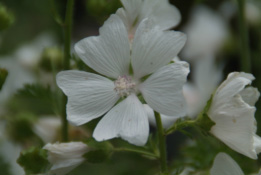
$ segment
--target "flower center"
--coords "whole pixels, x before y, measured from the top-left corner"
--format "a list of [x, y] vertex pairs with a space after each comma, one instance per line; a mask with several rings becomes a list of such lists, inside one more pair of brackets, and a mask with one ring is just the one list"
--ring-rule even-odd
[[114, 90], [122, 97], [130, 95], [130, 93], [135, 92], [135, 88], [136, 84], [133, 80], [132, 82], [132, 78], [128, 76], [124, 75], [125, 76], [119, 76], [117, 80], [114, 82], [115, 86]]

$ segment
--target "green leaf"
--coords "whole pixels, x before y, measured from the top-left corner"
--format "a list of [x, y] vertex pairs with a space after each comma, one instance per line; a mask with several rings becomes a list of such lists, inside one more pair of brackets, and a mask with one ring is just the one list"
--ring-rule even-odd
[[2, 85], [3, 86], [8, 75], [8, 71], [5, 69], [0, 68], [0, 91], [2, 89]]
[[20, 155], [18, 159], [17, 158], [17, 163], [24, 168], [24, 170], [28, 175], [31, 174], [43, 173], [47, 171], [50, 166], [50, 163], [48, 162], [47, 155], [47, 151], [40, 148], [34, 147], [32, 147], [20, 153]]

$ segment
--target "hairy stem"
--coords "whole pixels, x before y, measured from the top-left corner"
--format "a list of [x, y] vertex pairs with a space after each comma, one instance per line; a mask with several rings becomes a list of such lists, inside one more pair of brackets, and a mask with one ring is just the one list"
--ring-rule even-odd
[[164, 129], [162, 124], [161, 117], [159, 113], [155, 111], [154, 114], [155, 112], [155, 116], [157, 127], [158, 135], [159, 145], [160, 157], [161, 173], [165, 175], [167, 175], [169, 174], [168, 169], [167, 163], [167, 159], [166, 142], [166, 136], [164, 132]]
[[[73, 16], [74, 0], [68, 0], [67, 3], [64, 29], [64, 64], [63, 66], [64, 70], [68, 70], [70, 67], [71, 49], [70, 51], [71, 45], [71, 36], [72, 30]], [[62, 140], [66, 142], [67, 140], [68, 142], [68, 122], [66, 118], [66, 108], [67, 98], [64, 94], [63, 96], [63, 103], [62, 122]]]

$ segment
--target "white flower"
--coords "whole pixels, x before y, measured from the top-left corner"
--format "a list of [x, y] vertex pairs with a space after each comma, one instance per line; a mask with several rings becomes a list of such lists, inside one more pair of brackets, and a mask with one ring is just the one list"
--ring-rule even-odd
[[225, 153], [220, 153], [215, 157], [213, 165], [210, 171], [210, 175], [244, 175], [243, 171], [241, 169], [237, 163], [228, 155]]
[[123, 4], [124, 8], [120, 8], [116, 13], [123, 21], [125, 26], [127, 29], [129, 35], [129, 39], [132, 40], [134, 36], [136, 30], [139, 24], [142, 20], [146, 18], [150, 18], [153, 22], [155, 24], [162, 30], [166, 30], [176, 26], [180, 22], [181, 18], [181, 16], [179, 10], [174, 6], [169, 3], [168, 0], [121, 0], [122, 4]]
[[33, 131], [45, 142], [43, 143], [54, 142], [57, 137], [57, 132], [58, 130], [61, 126], [61, 121], [58, 117], [54, 117], [50, 116], [52, 117], [41, 117], [35, 124], [33, 128]]
[[186, 33], [188, 37], [188, 40], [182, 52], [182, 57], [187, 60], [192, 59], [204, 57], [210, 54], [215, 54], [223, 46], [224, 42], [227, 37], [228, 33], [227, 25], [219, 14], [204, 6], [197, 6], [192, 12], [190, 20], [184, 29], [184, 33]]
[[186, 83], [183, 89], [183, 92], [187, 102], [188, 106], [188, 116], [192, 118], [196, 117], [204, 108], [211, 95], [217, 87], [220, 82], [222, 78], [222, 69], [219, 67], [215, 65], [215, 60], [213, 56], [209, 55], [205, 57], [203, 57], [194, 62], [194, 71], [192, 75], [192, 79], [193, 83]]
[[[68, 71], [60, 72], [57, 76], [57, 81], [58, 85], [68, 97], [67, 112], [67, 117], [69, 121], [76, 125], [81, 125], [105, 114], [96, 127], [93, 135], [96, 140], [100, 141], [118, 137], [122, 138], [133, 144], [140, 145], [144, 145], [147, 140], [149, 132], [149, 128], [147, 115], [137, 95], [142, 94], [147, 103], [157, 112], [167, 115], [184, 115], [186, 107], [184, 98], [182, 92], [182, 87], [185, 82], [189, 69], [188, 64], [184, 62], [168, 64], [178, 53], [184, 45], [186, 39], [185, 35], [179, 32], [169, 31], [162, 31], [146, 19], [141, 22], [135, 34], [132, 46], [132, 52], [130, 49], [127, 30], [120, 18], [116, 15], [112, 15], [100, 30], [100, 36], [86, 38], [76, 44], [75, 51], [84, 62], [96, 71], [112, 79], [109, 79], [96, 74], [78, 71]], [[121, 97], [127, 97], [114, 107], [113, 107]], [[133, 75], [129, 74], [130, 62], [133, 70]], [[142, 77], [153, 74], [143, 82]]]
[[48, 150], [48, 161], [53, 165], [51, 168], [50, 172], [55, 174], [56, 175], [63, 175], [67, 173], [75, 168], [85, 161], [83, 160], [86, 160], [82, 157], [88, 150], [87, 145], [81, 142], [72, 142], [68, 143], [59, 143], [51, 144], [49, 143], [42, 148]]
[[211, 106], [207, 114], [216, 124], [212, 127], [210, 132], [219, 139], [232, 149], [240, 153], [253, 159], [257, 159], [257, 155], [261, 150], [261, 138], [255, 134], [256, 132], [256, 121], [254, 116], [256, 109], [254, 106], [260, 95], [257, 89], [250, 86], [246, 88], [246, 86], [251, 84], [254, 79], [253, 75], [241, 72], [235, 72], [229, 74], [227, 79], [219, 86], [215, 93], [213, 97]]

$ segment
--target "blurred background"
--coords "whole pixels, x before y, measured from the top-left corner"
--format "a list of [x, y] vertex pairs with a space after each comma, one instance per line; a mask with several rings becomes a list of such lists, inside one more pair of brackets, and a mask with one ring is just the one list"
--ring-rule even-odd
[[[0, 175], [24, 175], [24, 170], [15, 162], [21, 151], [33, 147], [41, 147], [47, 143], [61, 140], [60, 131], [60, 117], [62, 92], [57, 88], [55, 81], [56, 73], [62, 70], [63, 48], [63, 27], [61, 23], [65, 16], [66, 0], [25, 0], [21, 1], [13, 0], [0, 0], [0, 73], [1, 83], [5, 78], [5, 82], [1, 88], [0, 97]], [[233, 0], [170, 0], [171, 4], [175, 5], [180, 11], [182, 18], [181, 23], [173, 29], [187, 34], [188, 40], [186, 45], [178, 57], [190, 63], [191, 71], [188, 82], [183, 89], [189, 105], [188, 115], [193, 118], [203, 109], [211, 94], [220, 83], [230, 72], [243, 70], [240, 60], [241, 54], [239, 22], [237, 2]], [[257, 172], [260, 167], [260, 162], [253, 161], [231, 150], [215, 139], [208, 136], [204, 136], [195, 129], [189, 129], [183, 133], [178, 132], [169, 136], [167, 145], [170, 164], [173, 168], [183, 169], [189, 167], [203, 171], [210, 167], [217, 152], [222, 151], [228, 152], [240, 165], [246, 173]], [[109, 16], [122, 6], [119, 0], [75, 0], [75, 7], [73, 21], [72, 45], [83, 38], [99, 34], [98, 30]], [[72, 171], [71, 175], [93, 174], [110, 175], [147, 175], [155, 174], [159, 170], [158, 163], [154, 160], [149, 160], [145, 157], [130, 153], [121, 152], [113, 154], [111, 158], [100, 164], [86, 163]], [[252, 84], [261, 90], [261, 0], [246, 0], [245, 13], [248, 29], [251, 68], [250, 72], [257, 78]], [[99, 119], [79, 127], [70, 126], [69, 131], [70, 139], [75, 141], [85, 139], [91, 136], [91, 132]], [[89, 69], [74, 55], [70, 67], [85, 70]], [[258, 134], [261, 135], [261, 116], [260, 101], [257, 105], [256, 119], [258, 123]], [[112, 142], [116, 145], [127, 145], [123, 140], [113, 138]], [[153, 134], [154, 128], [152, 124], [151, 129]]]

